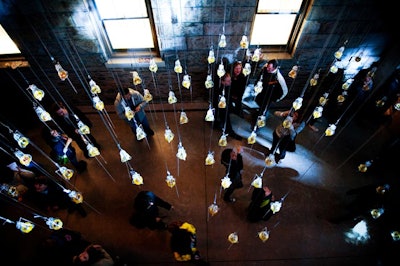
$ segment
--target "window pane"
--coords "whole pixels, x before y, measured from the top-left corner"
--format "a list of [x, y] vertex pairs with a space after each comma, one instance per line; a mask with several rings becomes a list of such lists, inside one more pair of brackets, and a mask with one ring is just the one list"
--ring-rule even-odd
[[129, 18], [148, 17], [147, 12], [146, 5], [144, 0], [96, 0], [96, 5], [99, 13], [102, 19], [119, 18]]
[[[287, 45], [287, 44], [296, 16], [295, 14], [258, 14], [255, 19], [251, 39], [251, 44], [254, 45]], [[272, 26], [266, 26], [268, 25], [274, 25]]]
[[299, 10], [301, 6], [303, 0], [259, 0], [258, 8], [257, 12], [260, 13], [274, 12], [273, 13], [279, 12], [284, 13], [288, 13], [292, 12], [293, 13], [297, 13]]
[[0, 54], [19, 54], [21, 53], [17, 46], [15, 44], [1, 25], [0, 26]]
[[125, 19], [123, 20], [105, 20], [104, 23], [107, 32], [113, 49], [124, 49], [147, 48], [154, 48], [152, 33], [150, 24], [149, 19]]

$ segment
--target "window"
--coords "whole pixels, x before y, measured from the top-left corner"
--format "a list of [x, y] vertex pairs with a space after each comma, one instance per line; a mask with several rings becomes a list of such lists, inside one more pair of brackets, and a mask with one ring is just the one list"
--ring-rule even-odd
[[0, 55], [4, 55], [19, 54], [21, 53], [19, 49], [2, 26], [0, 23]]
[[271, 51], [291, 53], [293, 51], [295, 42], [299, 33], [303, 20], [305, 16], [305, 12], [310, 1], [306, 0], [259, 0], [253, 24], [251, 35], [251, 44], [254, 45], [267, 47]]

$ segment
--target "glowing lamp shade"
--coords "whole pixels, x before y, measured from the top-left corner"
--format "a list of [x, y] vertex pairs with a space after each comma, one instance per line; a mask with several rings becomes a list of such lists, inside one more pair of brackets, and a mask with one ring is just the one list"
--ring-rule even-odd
[[206, 82], [205, 80], [205, 85], [206, 89], [208, 89], [213, 88], [214, 84], [213, 79], [212, 81], [212, 77], [211, 75], [207, 75]]
[[29, 85], [28, 89], [29, 88], [32, 92], [33, 97], [38, 100], [41, 101], [43, 98], [45, 94], [43, 90], [39, 89], [36, 85], [32, 84], [33, 85]]
[[248, 144], [253, 144], [257, 141], [256, 140], [257, 135], [255, 131], [252, 131], [252, 132], [248, 138], [247, 139]]
[[173, 104], [177, 102], [177, 99], [173, 91], [169, 91], [168, 102], [169, 104]]
[[64, 179], [69, 180], [71, 179], [74, 173], [74, 171], [64, 166], [63, 166], [58, 169]]
[[229, 233], [228, 240], [229, 242], [233, 244], [235, 244], [239, 242], [238, 234], [235, 232], [230, 234]]
[[133, 184], [138, 185], [142, 185], [143, 183], [143, 179], [141, 175], [135, 171], [133, 170], [131, 170], [132, 185]]
[[213, 109], [210, 107], [207, 111], [205, 118], [205, 121], [212, 122], [215, 120]]
[[149, 90], [148, 89], [144, 89], [144, 99], [146, 102], [150, 102], [153, 98], [153, 97]]
[[176, 185], [176, 181], [174, 177], [169, 173], [171, 172], [167, 172], [167, 176], [165, 180], [168, 186], [168, 187], [172, 188]]
[[133, 84], [136, 85], [140, 85], [142, 82], [142, 80], [139, 75], [137, 71], [133, 71], [132, 73], [133, 77], [132, 80], [133, 78]]
[[86, 148], [88, 152], [89, 156], [93, 158], [94, 157], [100, 155], [100, 152], [98, 148], [89, 143], [90, 144], [87, 144]]
[[368, 162], [363, 163], [358, 166], [358, 170], [361, 172], [363, 172], [363, 173], [367, 171], [368, 169], [372, 164], [370, 161], [366, 161]]
[[373, 219], [377, 219], [384, 213], [384, 209], [382, 208], [375, 208], [377, 209], [372, 209], [370, 212], [371, 215]]
[[331, 136], [335, 134], [336, 126], [337, 125], [331, 124], [329, 126], [325, 131], [325, 135], [327, 136]]
[[240, 41], [240, 47], [243, 49], [247, 49], [249, 44], [249, 42], [247, 36], [243, 35]]
[[68, 72], [62, 68], [62, 66], [58, 63], [56, 63], [55, 66], [55, 68], [58, 74], [59, 78], [63, 81], [68, 78]]
[[122, 163], [124, 163], [132, 159], [132, 158], [125, 150], [121, 149], [119, 153], [120, 155], [120, 159]]
[[63, 223], [60, 219], [56, 218], [53, 218], [51, 217], [46, 220], [46, 224], [48, 225], [49, 229], [55, 230], [59, 230], [63, 227]]
[[249, 63], [245, 63], [245, 65], [242, 71], [242, 72], [244, 76], [248, 76], [251, 72], [251, 65]]
[[254, 52], [251, 59], [253, 62], [258, 62], [260, 60], [261, 54], [261, 50], [260, 48], [256, 48]]
[[149, 70], [154, 73], [156, 73], [158, 69], [158, 67], [153, 57], [151, 60], [150, 58]]
[[98, 111], [102, 111], [104, 108], [104, 102], [100, 100], [101, 99], [97, 96], [94, 96], [92, 100], [94, 108], [98, 110]]
[[225, 72], [224, 65], [221, 63], [220, 63], [217, 70], [217, 74], [219, 78], [220, 78], [225, 75], [226, 71]]
[[211, 165], [215, 164], [214, 153], [209, 151], [206, 157], [205, 161], [205, 165]]
[[337, 102], [339, 103], [343, 103], [345, 101], [347, 93], [346, 92], [345, 90], [343, 93], [337, 96]]
[[222, 48], [226, 47], [226, 36], [223, 34], [221, 34], [220, 39], [218, 45], [221, 49]]
[[208, 207], [208, 211], [211, 216], [213, 216], [217, 214], [219, 210], [219, 209], [218, 205], [217, 205], [213, 203], [214, 204], [212, 204]]
[[293, 103], [292, 105], [295, 111], [296, 110], [297, 110], [301, 108], [303, 100], [303, 98], [299, 97], [293, 102]]
[[400, 102], [396, 102], [398, 103], [395, 103], [393, 107], [394, 107], [395, 110], [400, 111]]
[[136, 136], [137, 140], [141, 140], [145, 138], [146, 138], [147, 134], [145, 132], [142, 127], [137, 127], [136, 130]]
[[332, 65], [330, 68], [330, 72], [334, 74], [337, 73], [338, 69], [339, 68], [335, 65]]
[[261, 188], [262, 186], [262, 178], [259, 176], [258, 176], [252, 181], [251, 185], [256, 188]]
[[191, 77], [187, 74], [186, 73], [183, 77], [182, 86], [186, 88], [187, 89], [189, 89], [191, 85]]
[[19, 195], [17, 188], [15, 186], [7, 184], [8, 183], [4, 183], [0, 185], [0, 192], [4, 192], [8, 194], [10, 196], [14, 198], [17, 198]]
[[124, 112], [125, 116], [126, 117], [128, 121], [132, 120], [134, 116], [134, 112], [133, 111], [129, 106], [125, 106], [124, 108]]
[[271, 207], [270, 208], [273, 213], [274, 214], [280, 211], [280, 210], [282, 206], [282, 202], [280, 201], [276, 201], [271, 203]]
[[376, 107], [380, 108], [382, 107], [386, 104], [387, 98], [388, 97], [384, 96], [383, 97], [375, 102], [376, 106]]
[[186, 151], [182, 145], [182, 144], [180, 141], [178, 145], [178, 150], [176, 156], [178, 158], [181, 160], [186, 160], [187, 156], [187, 155]]
[[33, 223], [23, 218], [20, 218], [19, 221], [16, 222], [16, 228], [22, 232], [23, 233], [30, 233], [32, 231], [35, 226]]
[[313, 114], [314, 119], [317, 119], [321, 117], [322, 116], [323, 108], [322, 106], [317, 106], [314, 110], [312, 116]]
[[221, 187], [224, 189], [226, 189], [230, 187], [232, 183], [232, 182], [228, 176], [226, 176], [222, 178], [221, 181]]
[[172, 143], [170, 142], [174, 139], [174, 135], [172, 131], [168, 128], [165, 131], [164, 136], [165, 140], [169, 143]]
[[90, 134], [90, 128], [85, 124], [81, 121], [78, 121], [77, 125], [78, 127], [79, 133], [83, 134], [85, 135]]
[[180, 62], [178, 58], [175, 62], [174, 71], [178, 74], [182, 73], [182, 69], [183, 70]]
[[295, 67], [294, 65], [290, 71], [289, 70], [288, 76], [293, 79], [295, 79], [297, 76], [298, 67], [296, 64]]
[[213, 49], [210, 49], [207, 60], [209, 64], [211, 64], [215, 62], [215, 55]]
[[265, 159], [265, 161], [266, 167], [270, 168], [275, 166], [276, 165], [276, 161], [275, 160], [274, 154], [269, 154]]
[[400, 239], [400, 232], [398, 231], [392, 231], [391, 234], [391, 238], [392, 236], [393, 241], [399, 241]]
[[180, 114], [180, 118], [179, 120], [180, 124], [184, 124], [188, 123], [189, 120], [187, 116], [186, 112], [182, 111]]
[[319, 103], [322, 107], [323, 106], [327, 103], [328, 99], [327, 96], [328, 98], [328, 94], [325, 94], [319, 98]]
[[24, 154], [22, 151], [18, 150], [14, 152], [14, 154], [18, 159], [21, 164], [25, 166], [27, 166], [31, 163], [32, 159], [32, 156], [29, 154]]
[[344, 90], [348, 90], [350, 86], [354, 80], [355, 79], [347, 79], [346, 82], [345, 81], [342, 85], [342, 89]]
[[218, 142], [218, 145], [222, 147], [228, 146], [227, 145], [227, 134], [222, 134]]
[[16, 131], [13, 133], [13, 137], [16, 142], [17, 140], [18, 145], [22, 148], [28, 147], [26, 146], [29, 145], [29, 143], [30, 143], [28, 138], [24, 137], [20, 132]]
[[264, 127], [266, 124], [266, 116], [262, 115], [260, 116], [258, 116], [257, 119], [257, 127], [260, 128]]
[[91, 79], [89, 82], [90, 90], [92, 94], [97, 94], [101, 93], [101, 89], [100, 88], [96, 83], [95, 81]]
[[68, 195], [72, 201], [76, 204], [79, 204], [83, 202], [83, 195], [81, 193], [74, 191], [70, 191], [68, 194]]
[[51, 115], [41, 107], [39, 106], [38, 106], [34, 108], [37, 115], [42, 122], [46, 122], [52, 120]]
[[225, 96], [221, 96], [219, 101], [218, 106], [221, 110], [222, 109], [226, 108], [226, 100]]
[[258, 232], [258, 236], [259, 238], [262, 242], [266, 242], [269, 238], [270, 232], [266, 229], [268, 228], [264, 228], [262, 231]]
[[255, 84], [254, 89], [255, 95], [258, 95], [263, 89], [263, 84], [261, 80], [259, 81], [258, 81], [256, 85]]
[[288, 128], [292, 127], [293, 118], [291, 116], [287, 116], [283, 122], [282, 124], [284, 128], [288, 129]]
[[310, 86], [316, 86], [318, 83], [319, 75], [318, 73], [314, 75], [313, 78], [310, 79]]
[[344, 49], [345, 51], [345, 47], [343, 46], [341, 47], [334, 53], [334, 57], [338, 60], [340, 60], [343, 55]]

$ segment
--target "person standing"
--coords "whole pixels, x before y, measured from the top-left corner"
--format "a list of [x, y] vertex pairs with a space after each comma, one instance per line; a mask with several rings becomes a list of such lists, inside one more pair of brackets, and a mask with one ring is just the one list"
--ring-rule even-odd
[[261, 188], [254, 188], [251, 198], [251, 202], [248, 208], [248, 210], [247, 219], [251, 222], [256, 222], [262, 220], [266, 221], [267, 220], [271, 217], [273, 213], [270, 209], [271, 208], [271, 204], [275, 199], [273, 194], [269, 187], [265, 186]]
[[234, 148], [228, 148], [224, 149], [221, 155], [221, 162], [226, 168], [226, 174], [230, 179], [232, 183], [229, 187], [225, 189], [225, 192], [223, 197], [224, 201], [229, 202], [234, 202], [237, 200], [231, 196], [235, 189], [243, 187], [242, 179], [243, 163], [242, 154], [241, 156], [242, 150], [242, 146], [237, 146]]
[[[120, 91], [118, 93], [115, 100], [114, 105], [118, 116], [130, 125], [132, 131], [136, 136], [136, 130], [137, 126], [141, 125], [145, 133], [149, 136], [153, 136], [154, 132], [151, 128], [148, 121], [144, 108], [147, 106], [148, 102], [144, 100], [143, 95], [139, 92], [133, 89], [129, 88], [124, 88], [122, 92], [123, 94], [122, 96]], [[125, 111], [128, 106], [134, 113], [134, 118], [128, 119], [125, 114]]]
[[235, 61], [232, 66], [231, 88], [230, 93], [230, 113], [236, 114], [237, 115], [241, 117], [242, 115], [242, 100], [246, 85], [247, 81], [246, 77], [243, 73], [243, 66], [241, 62], [239, 61]]

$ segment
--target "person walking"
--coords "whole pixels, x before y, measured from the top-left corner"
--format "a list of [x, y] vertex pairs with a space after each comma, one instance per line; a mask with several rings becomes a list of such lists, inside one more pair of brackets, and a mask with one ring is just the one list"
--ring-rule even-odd
[[237, 146], [234, 148], [228, 148], [224, 149], [221, 155], [221, 163], [225, 166], [226, 170], [226, 174], [230, 179], [232, 183], [229, 187], [225, 189], [225, 192], [223, 197], [224, 201], [229, 202], [234, 202], [237, 200], [231, 196], [235, 189], [243, 187], [242, 177], [243, 165], [243, 161], [241, 153], [242, 153], [242, 146]]
[[253, 193], [252, 191], [251, 201], [248, 208], [247, 219], [251, 222], [257, 222], [261, 220], [267, 221], [265, 220], [267, 220], [271, 217], [273, 213], [270, 209], [271, 208], [271, 204], [275, 199], [275, 198], [272, 192], [269, 187], [265, 186], [261, 188], [254, 188]]

